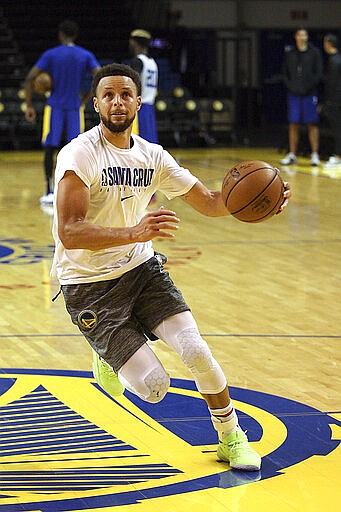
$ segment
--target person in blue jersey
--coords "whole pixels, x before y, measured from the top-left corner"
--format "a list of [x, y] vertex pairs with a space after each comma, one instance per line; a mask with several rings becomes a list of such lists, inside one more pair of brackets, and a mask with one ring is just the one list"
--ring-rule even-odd
[[42, 72], [48, 73], [52, 79], [52, 88], [51, 93], [46, 102], [44, 113], [42, 135], [42, 144], [44, 148], [44, 163], [46, 182], [46, 192], [40, 199], [41, 204], [53, 204], [53, 189], [52, 180], [54, 164], [54, 154], [60, 145], [63, 134], [68, 142], [78, 136], [84, 129], [84, 107], [90, 96], [89, 91], [82, 92], [82, 83], [89, 74], [94, 76], [100, 68], [100, 64], [91, 52], [75, 44], [79, 29], [76, 23], [67, 19], [58, 26], [58, 36], [61, 44], [44, 52], [28, 73], [25, 79], [26, 105], [27, 105], [25, 116], [28, 121], [34, 122], [36, 118], [36, 112], [32, 104], [32, 91], [36, 77]]

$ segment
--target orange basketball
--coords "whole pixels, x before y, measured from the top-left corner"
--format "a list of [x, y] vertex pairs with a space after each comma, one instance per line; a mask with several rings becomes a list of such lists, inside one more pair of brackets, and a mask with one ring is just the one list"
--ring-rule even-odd
[[278, 170], [269, 164], [262, 161], [253, 160], [239, 163], [228, 171], [222, 183], [222, 198], [229, 213], [240, 221], [254, 223], [261, 222], [268, 219], [277, 213], [284, 200], [284, 185]]
[[35, 91], [39, 94], [46, 94], [46, 93], [51, 91], [52, 87], [52, 80], [51, 76], [47, 73], [46, 72], [42, 72], [35, 78], [34, 83], [34, 87]]

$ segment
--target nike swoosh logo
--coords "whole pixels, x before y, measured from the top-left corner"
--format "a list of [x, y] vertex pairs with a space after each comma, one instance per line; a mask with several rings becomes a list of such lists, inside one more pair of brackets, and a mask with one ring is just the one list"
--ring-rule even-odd
[[132, 197], [134, 196], [132, 195], [128, 196], [126, 196], [121, 198], [121, 202], [123, 202], [123, 201]]

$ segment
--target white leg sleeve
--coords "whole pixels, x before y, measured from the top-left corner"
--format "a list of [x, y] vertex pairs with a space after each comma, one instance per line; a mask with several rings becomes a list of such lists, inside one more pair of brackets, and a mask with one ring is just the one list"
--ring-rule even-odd
[[182, 359], [184, 363], [192, 373], [198, 389], [202, 394], [217, 394], [225, 389], [227, 382], [221, 368], [213, 356], [205, 340], [201, 337], [196, 323], [191, 313], [187, 311], [173, 316], [164, 321], [153, 330], [155, 334], [178, 353]]
[[170, 378], [159, 360], [150, 347], [145, 343], [121, 368], [118, 373], [120, 380], [124, 387], [147, 402], [156, 403], [162, 400], [166, 394], [170, 383]]

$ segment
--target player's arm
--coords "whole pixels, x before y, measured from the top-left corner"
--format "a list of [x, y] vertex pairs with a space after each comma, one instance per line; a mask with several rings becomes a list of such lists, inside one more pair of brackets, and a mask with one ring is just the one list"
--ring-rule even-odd
[[30, 70], [26, 76], [24, 84], [25, 94], [26, 107], [25, 116], [28, 121], [33, 122], [36, 117], [36, 112], [32, 105], [32, 97], [33, 83], [36, 77], [40, 74], [42, 70], [38, 66], [33, 66]]
[[140, 74], [142, 73], [143, 67], [143, 63], [141, 59], [137, 57], [135, 57], [130, 60], [129, 65], [131, 67]]
[[230, 214], [225, 207], [223, 203], [222, 197], [220, 191], [213, 191], [209, 190], [198, 180], [193, 187], [185, 194], [180, 197], [193, 208], [202, 214], [206, 216], [215, 217], [226, 216]]
[[104, 227], [90, 223], [86, 218], [90, 202], [90, 190], [74, 171], [68, 170], [59, 182], [56, 201], [58, 220], [58, 236], [66, 249], [85, 249], [94, 251], [132, 243], [149, 241], [156, 237], [171, 238], [175, 236], [167, 230], [176, 230], [179, 220], [173, 211], [161, 208], [153, 212], [147, 213], [136, 226], [120, 228], [116, 227]]
[[[221, 192], [208, 190], [199, 180], [187, 193], [180, 197], [197, 211], [206, 216], [217, 217], [230, 215], [225, 206], [222, 199]], [[278, 210], [277, 214], [281, 213], [287, 205], [290, 197], [291, 197], [291, 187], [288, 182], [284, 182], [284, 188], [283, 201]]]

